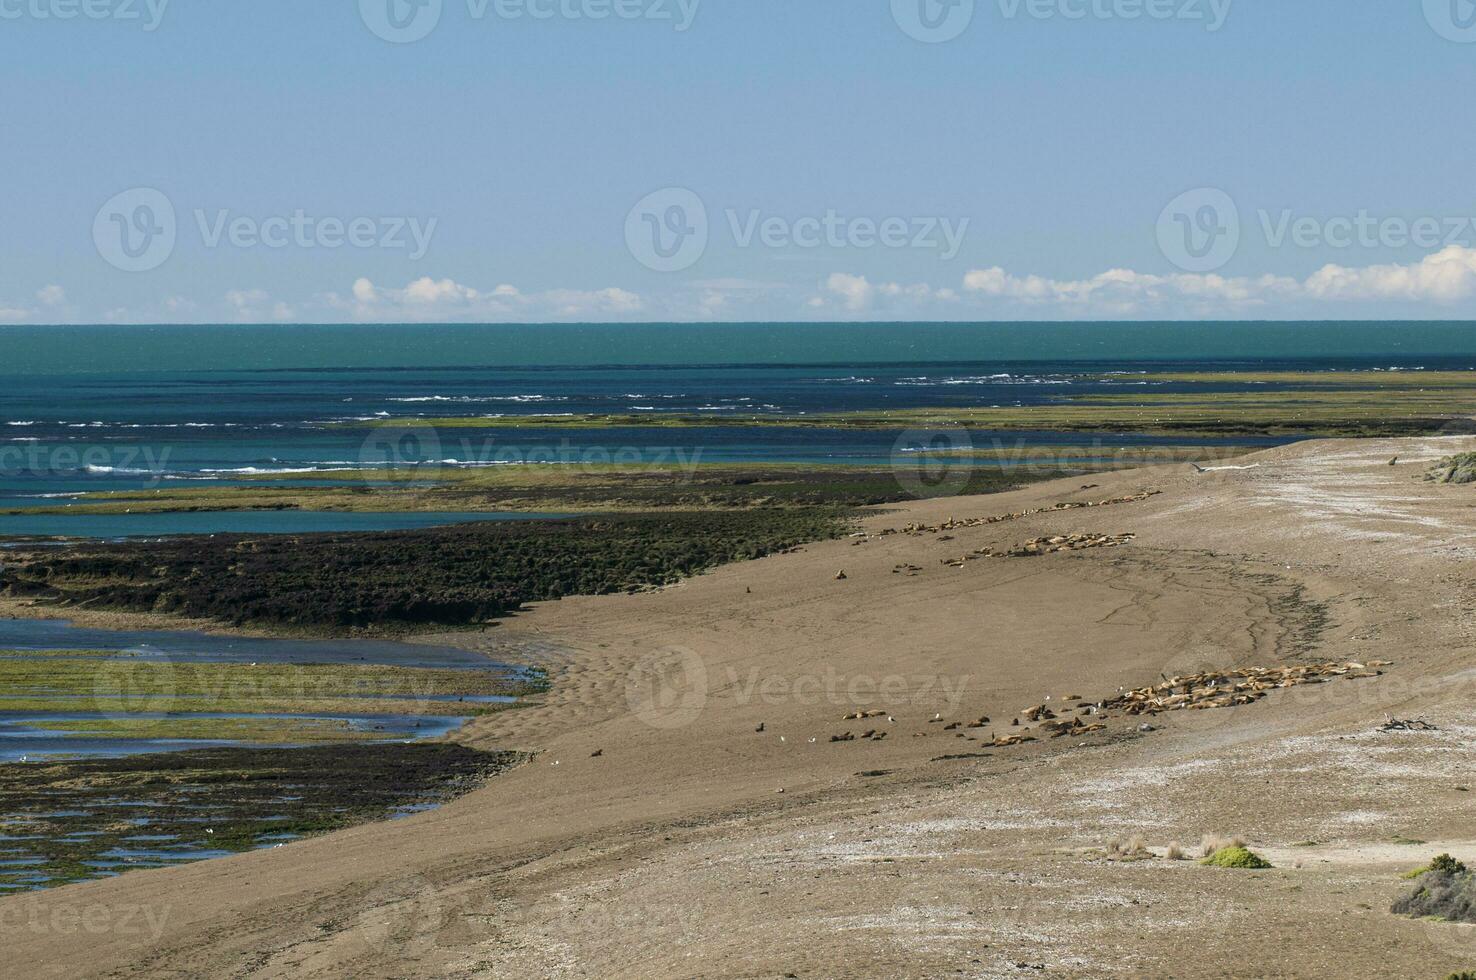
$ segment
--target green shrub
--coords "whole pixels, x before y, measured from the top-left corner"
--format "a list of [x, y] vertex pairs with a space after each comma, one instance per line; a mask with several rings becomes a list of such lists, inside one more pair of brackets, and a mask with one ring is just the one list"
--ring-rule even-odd
[[1202, 865], [1223, 868], [1247, 870], [1263, 870], [1273, 868], [1269, 862], [1244, 847], [1225, 847], [1200, 862]]
[[[1414, 890], [1394, 903], [1391, 910], [1395, 913], [1422, 919], [1433, 919], [1450, 922], [1476, 923], [1476, 876], [1448, 855], [1442, 855], [1437, 860], [1442, 867], [1425, 869], [1418, 877]], [[1454, 871], [1443, 869], [1458, 868]]]
[[1442, 460], [1428, 471], [1426, 479], [1430, 481], [1453, 484], [1465, 484], [1476, 483], [1476, 453], [1463, 453]]

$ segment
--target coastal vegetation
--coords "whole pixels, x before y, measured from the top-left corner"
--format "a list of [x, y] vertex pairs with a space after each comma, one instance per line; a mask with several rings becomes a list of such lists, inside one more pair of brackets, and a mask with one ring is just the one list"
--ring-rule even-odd
[[[7, 510], [11, 514], [105, 514], [219, 511], [512, 512], [558, 514], [686, 510], [735, 510], [783, 507], [856, 507], [890, 503], [926, 495], [926, 486], [903, 486], [893, 468], [830, 465], [659, 463], [628, 465], [582, 462], [572, 465], [542, 463], [464, 468], [428, 466], [354, 472], [355, 483], [313, 486], [300, 483], [314, 474], [277, 474], [252, 486], [168, 488], [88, 493], [61, 505]], [[1169, 456], [1123, 447], [1019, 447], [992, 451], [949, 464], [963, 475], [962, 491], [973, 494], [993, 493], [1092, 467], [1090, 460], [1103, 455], [1122, 458], [1122, 465], [1173, 458], [1202, 459], [1207, 453], [1184, 446]], [[951, 480], [944, 490], [959, 493], [960, 483]]]
[[1427, 473], [1427, 480], [1449, 484], [1465, 484], [1476, 483], [1476, 453], [1462, 453], [1443, 459]]
[[74, 605], [126, 612], [172, 614], [238, 626], [254, 626], [302, 632], [403, 632], [424, 627], [469, 627], [487, 624], [531, 602], [571, 596], [616, 593], [667, 585], [727, 562], [758, 558], [816, 540], [842, 536], [852, 526], [846, 510], [820, 507], [701, 513], [626, 514], [559, 520], [479, 524], [392, 533], [185, 537], [161, 541], [81, 544], [65, 549], [16, 550], [0, 572], [0, 595], [33, 600], [58, 609]]
[[1447, 854], [1438, 856], [1417, 875], [1415, 889], [1394, 903], [1391, 910], [1395, 913], [1418, 918], [1427, 918], [1450, 922], [1476, 923], [1476, 876], [1461, 862]]
[[1211, 867], [1242, 870], [1268, 870], [1273, 866], [1263, 858], [1243, 846], [1232, 846], [1219, 849], [1213, 854], [1201, 860], [1200, 864]]

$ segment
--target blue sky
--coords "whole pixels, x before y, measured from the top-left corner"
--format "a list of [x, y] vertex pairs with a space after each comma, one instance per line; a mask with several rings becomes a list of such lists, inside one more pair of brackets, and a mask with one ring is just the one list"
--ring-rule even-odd
[[[419, 0], [253, 0], [248, 5], [166, 0], [0, 0], [0, 164], [0, 323], [451, 320], [677, 320], [1476, 317], [1476, 181], [1472, 178], [1476, 13], [1472, 0], [975, 0], [767, 0]], [[418, 40], [385, 40], [393, 13]]]

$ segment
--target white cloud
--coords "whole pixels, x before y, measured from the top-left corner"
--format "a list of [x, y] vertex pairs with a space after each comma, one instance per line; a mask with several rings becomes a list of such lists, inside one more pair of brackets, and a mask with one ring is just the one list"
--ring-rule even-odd
[[835, 273], [828, 278], [825, 285], [827, 290], [839, 298], [847, 310], [858, 312], [869, 308], [875, 296], [875, 289], [866, 277], [841, 273]]
[[1048, 304], [1064, 308], [1126, 314], [1166, 307], [1197, 315], [1210, 315], [1278, 303], [1315, 303], [1333, 301], [1400, 301], [1446, 305], [1476, 296], [1476, 249], [1452, 246], [1412, 264], [1392, 264], [1355, 268], [1330, 264], [1303, 281], [1284, 276], [1228, 277], [1212, 274], [1148, 274], [1117, 268], [1084, 280], [1059, 280], [1036, 276], [1015, 276], [998, 267], [971, 271], [964, 277], [964, 288], [968, 293], [1033, 305]]
[[273, 302], [269, 294], [262, 289], [229, 290], [224, 297], [237, 322], [258, 322], [269, 319], [280, 322], [293, 319], [294, 311], [288, 304], [280, 301]]
[[237, 321], [506, 322], [662, 320], [685, 321], [758, 320], [794, 317], [837, 319], [1162, 318], [1217, 318], [1241, 315], [1286, 319], [1348, 316], [1476, 315], [1476, 249], [1454, 245], [1411, 262], [1355, 267], [1331, 264], [1302, 279], [1276, 275], [1253, 277], [1181, 273], [1158, 274], [1119, 267], [1078, 279], [1015, 273], [998, 266], [974, 269], [948, 284], [904, 283], [853, 272], [836, 271], [812, 286], [720, 277], [677, 282], [651, 297], [617, 286], [593, 289], [561, 288], [527, 292], [514, 285], [472, 286], [449, 277], [420, 277], [391, 288], [363, 277], [354, 280], [347, 292], [318, 294], [299, 304], [283, 301], [258, 288], [233, 289], [203, 303], [177, 294], [125, 309], [84, 312], [61, 285], [43, 285], [30, 303], [0, 301], [0, 323], [83, 321], [151, 322], [232, 319]]
[[[852, 313], [866, 312], [876, 306], [893, 308], [901, 301], [924, 303], [937, 299], [950, 300], [957, 297], [952, 290], [936, 291], [926, 284], [905, 285], [893, 282], [873, 283], [864, 276], [835, 272], [824, 283], [825, 290], [845, 310]], [[828, 307], [829, 301], [824, 296], [811, 298], [807, 303], [810, 308], [821, 309]]]
[[530, 298], [534, 303], [545, 302], [552, 305], [560, 317], [574, 317], [603, 314], [626, 315], [638, 312], [643, 308], [643, 302], [638, 295], [623, 289], [613, 287], [594, 291], [555, 290]]
[[1314, 297], [1328, 299], [1391, 299], [1448, 303], [1468, 298], [1476, 292], [1476, 249], [1452, 245], [1411, 265], [1389, 264], [1356, 269], [1329, 264], [1308, 279], [1305, 285], [1307, 292]]
[[360, 278], [353, 285], [351, 299], [329, 294], [326, 301], [331, 308], [351, 312], [355, 319], [367, 321], [404, 320], [416, 321], [449, 320], [523, 320], [622, 317], [637, 313], [645, 308], [645, 302], [638, 294], [616, 287], [593, 290], [557, 289], [536, 293], [526, 293], [505, 282], [486, 292], [447, 278], [436, 280], [425, 276], [400, 289], [379, 287], [367, 278]]
[[0, 322], [17, 323], [29, 318], [31, 314], [30, 310], [17, 307], [7, 306], [0, 302]]
[[479, 295], [477, 290], [464, 286], [449, 279], [434, 280], [428, 277], [423, 277], [409, 284], [401, 293], [402, 302], [423, 306], [462, 306], [475, 302]]
[[225, 300], [231, 306], [237, 309], [243, 309], [266, 301], [270, 298], [265, 291], [257, 289], [249, 290], [231, 290], [226, 293]]
[[1127, 313], [1141, 307], [1158, 305], [1178, 300], [1201, 305], [1221, 304], [1232, 307], [1258, 305], [1273, 297], [1292, 297], [1299, 287], [1295, 280], [1267, 275], [1258, 279], [1228, 278], [1212, 274], [1192, 274], [1154, 275], [1116, 268], [1085, 280], [1058, 280], [1035, 276], [1017, 277], [998, 267], [968, 272], [964, 279], [964, 291], [1031, 304], [1055, 304], [1071, 307], [1098, 307]]

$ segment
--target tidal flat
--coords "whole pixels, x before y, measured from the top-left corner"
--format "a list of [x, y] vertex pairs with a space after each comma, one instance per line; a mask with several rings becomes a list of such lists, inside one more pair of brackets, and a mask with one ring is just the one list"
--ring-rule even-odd
[[542, 690], [544, 682], [537, 672], [506, 672], [489, 663], [489, 670], [443, 670], [385, 665], [203, 663], [85, 651], [0, 651], [0, 712], [74, 712], [81, 708], [126, 716], [139, 713], [296, 714], [475, 716], [499, 709], [518, 697]]
[[218, 748], [153, 755], [0, 765], [0, 796], [6, 807], [0, 818], [0, 894], [34, 890], [146, 868], [157, 868], [269, 847], [366, 822], [406, 815], [447, 802], [522, 761], [516, 752], [482, 752], [455, 744], [342, 744], [298, 749]]
[[[395, 417], [339, 423], [346, 427], [374, 430], [415, 424], [438, 430], [523, 428], [560, 430], [610, 428], [683, 429], [722, 427], [871, 430], [958, 426], [994, 431], [1050, 431], [1060, 433], [1145, 434], [1161, 437], [1251, 436], [1308, 438], [1422, 435], [1451, 431], [1451, 426], [1468, 420], [1476, 389], [1476, 371], [1432, 371], [1180, 372], [1145, 371], [1098, 377], [1138, 390], [1061, 395], [1035, 404], [917, 407], [875, 411], [813, 412], [802, 415], [742, 413], [704, 414], [685, 412], [458, 415]], [[1256, 390], [1226, 390], [1252, 384]], [[1181, 390], [1158, 391], [1170, 385]]]

